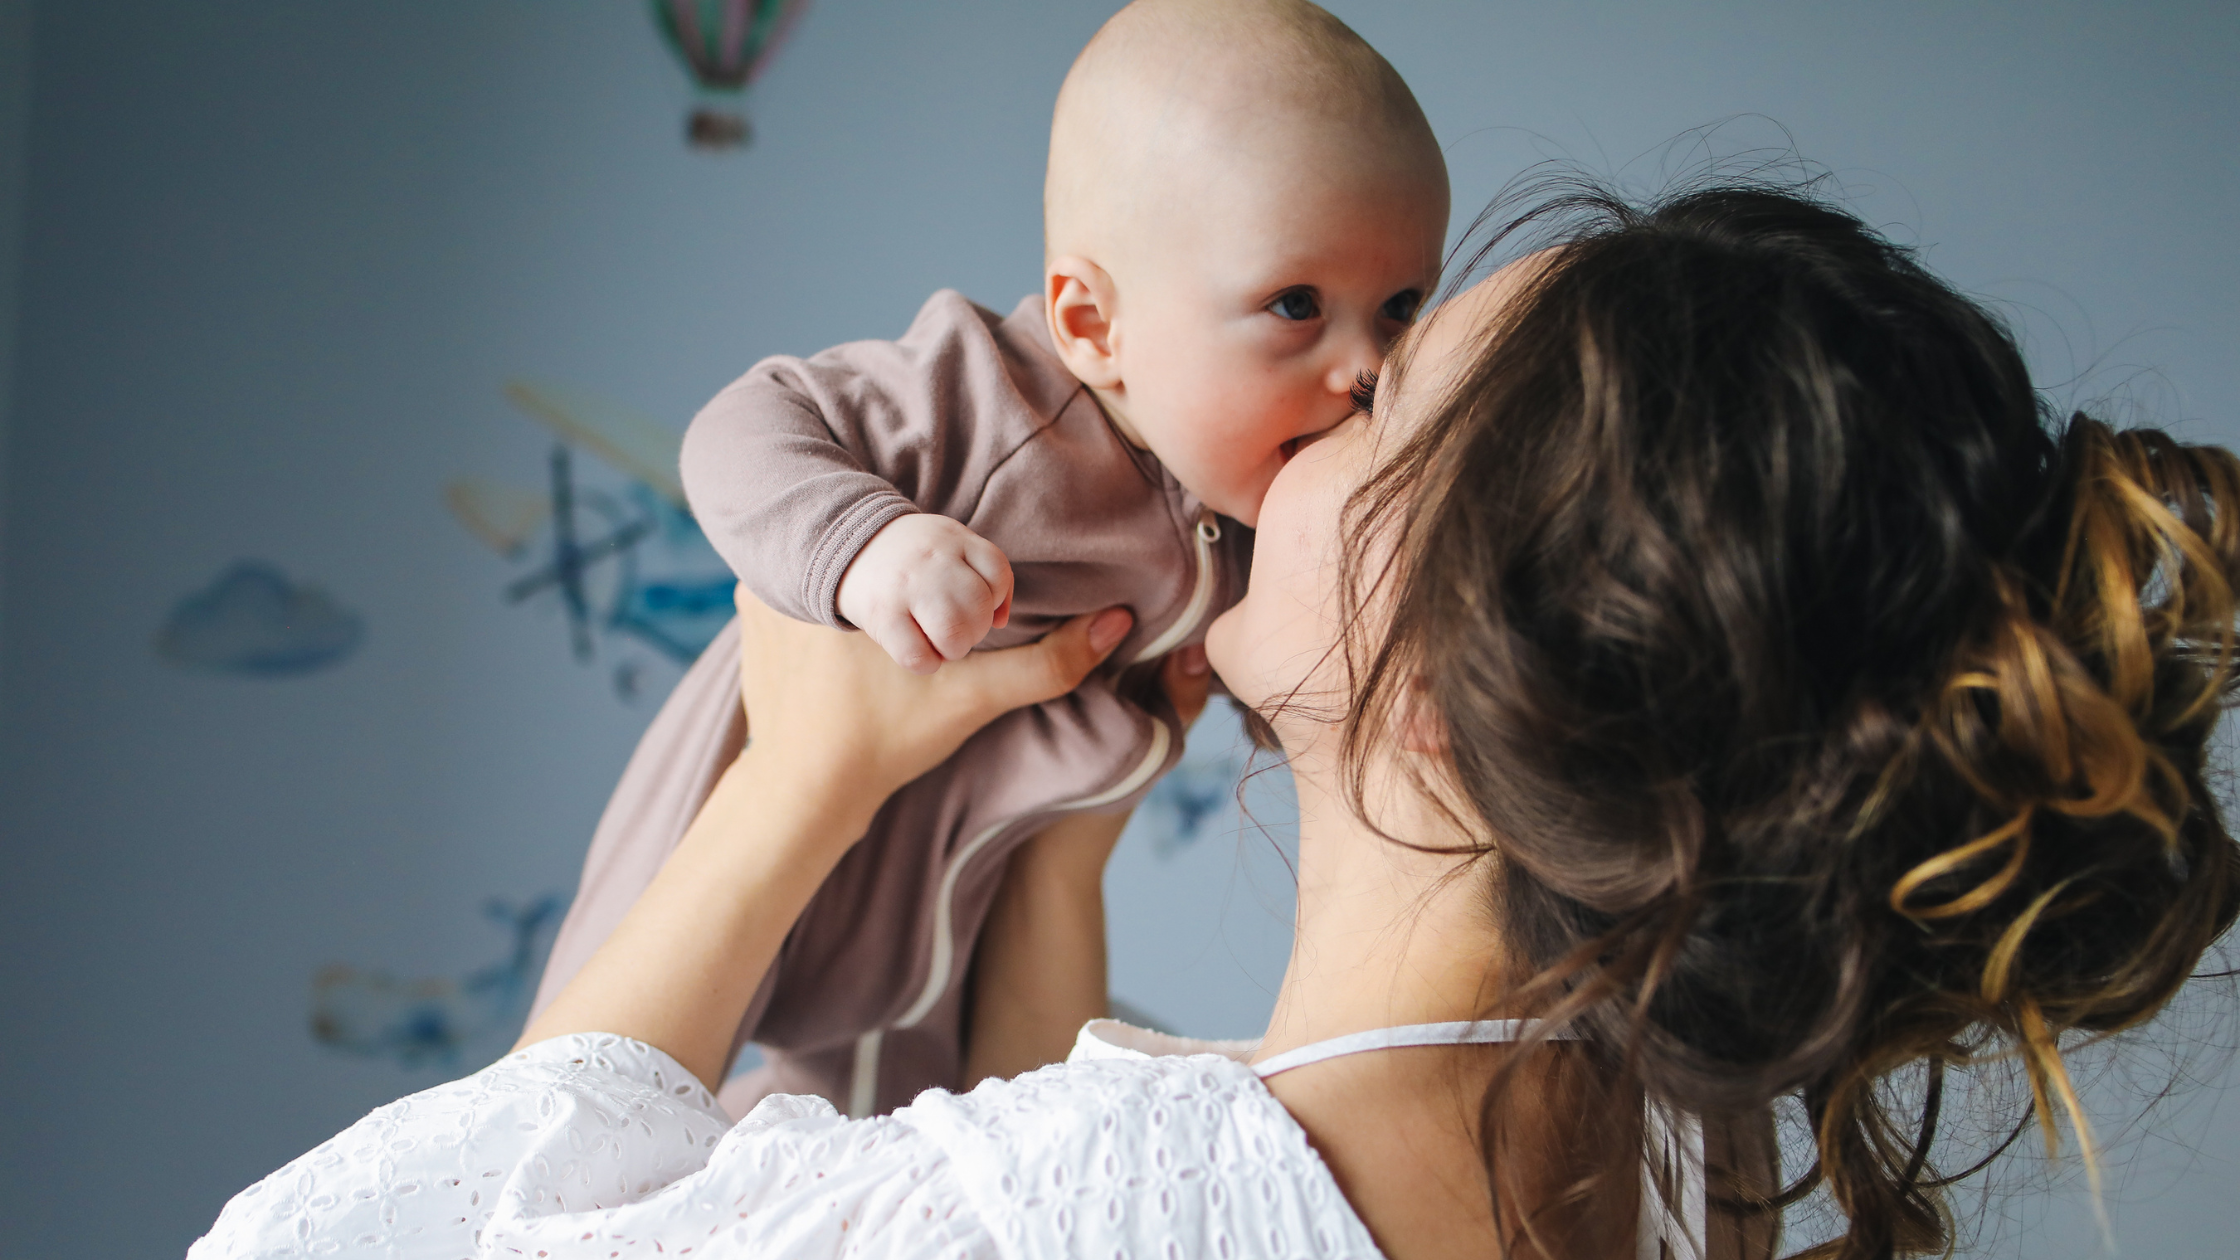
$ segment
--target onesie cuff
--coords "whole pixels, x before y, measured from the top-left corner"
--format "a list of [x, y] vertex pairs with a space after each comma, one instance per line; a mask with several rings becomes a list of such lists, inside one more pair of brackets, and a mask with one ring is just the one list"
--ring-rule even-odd
[[914, 503], [895, 491], [870, 495], [849, 506], [826, 531], [807, 567], [801, 592], [803, 608], [819, 623], [842, 629], [856, 628], [840, 616], [837, 606], [838, 587], [850, 563], [875, 534], [894, 519], [920, 511]]

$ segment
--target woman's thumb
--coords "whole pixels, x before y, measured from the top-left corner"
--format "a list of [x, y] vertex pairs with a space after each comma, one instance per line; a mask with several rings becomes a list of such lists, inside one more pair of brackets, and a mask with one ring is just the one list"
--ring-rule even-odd
[[1083, 675], [1104, 659], [1124, 638], [1133, 624], [1133, 615], [1123, 608], [1109, 608], [1090, 617], [1086, 630], [1086, 643], [1094, 658], [1083, 670]]
[[1114, 608], [1072, 619], [1037, 642], [1003, 650], [973, 654], [944, 668], [972, 667], [978, 678], [978, 691], [995, 713], [1064, 696], [1080, 684], [1123, 640], [1134, 622], [1126, 609]]

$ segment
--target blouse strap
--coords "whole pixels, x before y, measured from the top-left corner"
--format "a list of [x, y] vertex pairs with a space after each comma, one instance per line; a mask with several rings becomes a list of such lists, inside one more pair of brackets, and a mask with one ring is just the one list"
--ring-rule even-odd
[[[1531, 1034], [1539, 1021], [1518, 1019], [1498, 1019], [1405, 1025], [1357, 1032], [1301, 1046], [1251, 1066], [1262, 1080], [1303, 1066], [1353, 1054], [1390, 1048], [1515, 1042]], [[1576, 1034], [1565, 1028], [1548, 1034], [1552, 1040], [1576, 1040]]]
[[[1707, 1204], [1704, 1168], [1704, 1137], [1700, 1119], [1692, 1114], [1674, 1113], [1652, 1103], [1646, 1104], [1645, 1135], [1649, 1158], [1644, 1163], [1637, 1241], [1637, 1260], [1704, 1260]], [[1539, 1022], [1520, 1018], [1395, 1026], [1354, 1033], [1309, 1044], [1272, 1057], [1251, 1067], [1262, 1080], [1303, 1066], [1352, 1054], [1389, 1048], [1514, 1042], [1532, 1034]], [[1547, 1033], [1550, 1040], [1578, 1040], [1581, 1035], [1566, 1026]]]

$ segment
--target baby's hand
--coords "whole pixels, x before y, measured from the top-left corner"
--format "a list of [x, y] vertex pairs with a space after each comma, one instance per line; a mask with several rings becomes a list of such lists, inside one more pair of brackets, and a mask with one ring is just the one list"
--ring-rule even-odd
[[936, 671], [944, 661], [963, 657], [993, 629], [1007, 625], [1013, 582], [1009, 561], [1000, 549], [959, 522], [937, 514], [920, 513], [900, 517], [882, 527], [858, 553], [841, 579], [836, 601], [839, 614], [864, 632], [906, 668], [923, 675]]

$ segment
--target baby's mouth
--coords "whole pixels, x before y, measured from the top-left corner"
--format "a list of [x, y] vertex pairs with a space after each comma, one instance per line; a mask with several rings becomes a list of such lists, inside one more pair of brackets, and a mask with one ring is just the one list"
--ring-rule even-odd
[[1283, 462], [1288, 463], [1302, 450], [1328, 436], [1339, 426], [1333, 426], [1310, 433], [1299, 435], [1286, 440], [1279, 445], [1279, 453]]

